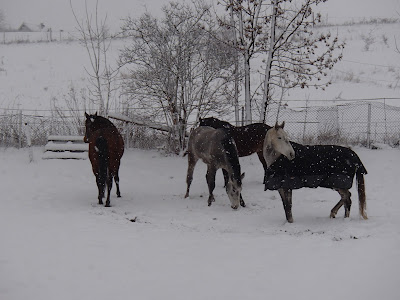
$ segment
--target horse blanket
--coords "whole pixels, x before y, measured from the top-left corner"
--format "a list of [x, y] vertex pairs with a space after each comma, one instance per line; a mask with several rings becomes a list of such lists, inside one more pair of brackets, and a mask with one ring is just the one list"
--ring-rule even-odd
[[265, 190], [276, 190], [280, 188], [289, 189], [298, 189], [304, 187], [314, 188], [318, 187], [348, 189], [352, 187], [354, 176], [356, 173], [367, 174], [366, 170], [357, 154], [349, 148], [332, 145], [302, 145], [297, 143], [291, 142], [293, 148], [295, 152], [295, 158], [291, 161], [282, 155], [267, 169], [265, 176]]

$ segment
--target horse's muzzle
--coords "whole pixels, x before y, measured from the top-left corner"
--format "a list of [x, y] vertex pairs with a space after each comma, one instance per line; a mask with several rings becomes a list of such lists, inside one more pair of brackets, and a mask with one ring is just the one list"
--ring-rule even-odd
[[294, 152], [290, 152], [289, 156], [289, 160], [293, 160], [295, 157], [295, 152], [293, 151]]

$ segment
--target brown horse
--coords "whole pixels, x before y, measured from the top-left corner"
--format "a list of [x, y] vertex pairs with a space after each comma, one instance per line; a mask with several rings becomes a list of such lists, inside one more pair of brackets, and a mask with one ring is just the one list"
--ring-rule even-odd
[[89, 143], [89, 158], [91, 162], [93, 172], [95, 176], [98, 189], [98, 203], [103, 204], [102, 200], [104, 196], [105, 188], [107, 185], [107, 198], [105, 206], [110, 208], [110, 192], [112, 188], [112, 182], [114, 177], [117, 190], [117, 197], [121, 197], [119, 185], [119, 173], [120, 161], [124, 151], [124, 143], [122, 137], [117, 129], [112, 122], [107, 119], [96, 114], [92, 115], [85, 113], [86, 119], [86, 130], [84, 140], [85, 142]]
[[213, 117], [201, 119], [200, 120], [199, 126], [209, 126], [215, 128], [223, 128], [227, 129], [232, 136], [235, 141], [237, 148], [239, 157], [242, 157], [257, 153], [259, 159], [263, 166], [265, 175], [267, 169], [267, 165], [263, 155], [263, 145], [265, 136], [267, 132], [271, 127], [265, 124], [261, 123], [254, 123], [249, 125], [241, 126], [236, 127], [225, 121], [223, 121]]

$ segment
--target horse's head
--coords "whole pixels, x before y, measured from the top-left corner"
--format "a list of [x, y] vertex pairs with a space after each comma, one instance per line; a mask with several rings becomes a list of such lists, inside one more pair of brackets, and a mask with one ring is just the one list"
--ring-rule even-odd
[[219, 120], [213, 117], [209, 117], [205, 118], [199, 118], [199, 126], [209, 126], [215, 128], [219, 128], [215, 126], [219, 124], [218, 123]]
[[85, 112], [85, 118], [86, 116], [85, 125], [85, 131], [84, 142], [87, 143], [88, 143], [92, 133], [93, 132], [95, 131], [94, 124], [98, 116], [97, 115], [97, 111], [94, 115], [90, 115]]
[[226, 191], [229, 199], [231, 203], [231, 207], [236, 210], [239, 206], [241, 198], [242, 184], [242, 179], [244, 178], [245, 174], [246, 173], [244, 173], [237, 177], [232, 174], [229, 179], [226, 185]]
[[294, 159], [295, 153], [293, 148], [289, 140], [287, 133], [283, 130], [285, 123], [284, 121], [281, 125], [275, 124], [275, 126], [268, 130], [265, 137], [264, 146], [264, 156], [268, 164], [269, 159], [266, 157], [269, 151], [279, 155], [283, 155], [290, 160]]

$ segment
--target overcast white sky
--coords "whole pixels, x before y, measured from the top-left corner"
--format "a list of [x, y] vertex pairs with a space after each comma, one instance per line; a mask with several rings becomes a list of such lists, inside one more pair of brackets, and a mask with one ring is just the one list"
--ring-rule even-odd
[[[56, 29], [72, 30], [76, 27], [70, 7], [70, 0], [0, 0], [0, 9], [2, 10], [8, 24], [14, 28], [25, 22], [32, 24], [38, 24], [42, 22], [47, 26]], [[399, 17], [400, 11], [400, 0], [329, 0], [327, 3], [319, 6], [320, 10], [324, 17], [328, 16], [330, 22], [337, 23], [349, 21], [353, 18], [355, 20], [365, 17]], [[120, 20], [129, 15], [134, 17], [139, 16], [147, 10], [151, 12], [155, 15], [159, 14], [161, 6], [171, 1], [169, 0], [98, 0], [99, 4], [99, 10], [101, 18], [107, 14], [109, 26], [115, 29], [122, 25]], [[78, 14], [82, 15], [84, 8], [84, 0], [72, 0], [73, 7]], [[87, 0], [90, 12], [94, 7], [96, 0]], [[212, 0], [216, 6], [217, 0]]]

